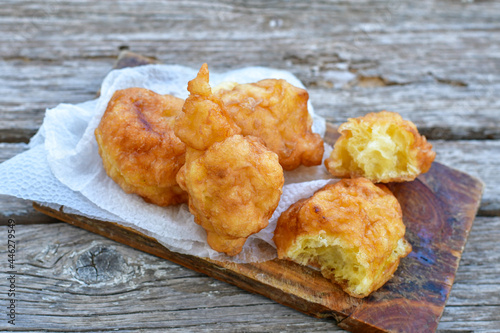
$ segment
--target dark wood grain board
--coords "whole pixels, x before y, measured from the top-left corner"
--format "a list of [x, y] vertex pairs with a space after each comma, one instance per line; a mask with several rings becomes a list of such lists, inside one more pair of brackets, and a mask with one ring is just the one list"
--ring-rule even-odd
[[[478, 179], [435, 162], [429, 172], [408, 183], [389, 185], [401, 204], [407, 229], [407, 237], [413, 247], [413, 252], [403, 260], [394, 277], [383, 287], [365, 299], [354, 299], [320, 275], [317, 271], [285, 261], [279, 260], [250, 264], [237, 264], [217, 261], [171, 252], [155, 240], [136, 231], [110, 222], [100, 221], [65, 213], [63, 207], [58, 211], [34, 204], [36, 209], [50, 216], [141, 250], [169, 260], [194, 270], [233, 284], [246, 290], [264, 295], [278, 302], [317, 317], [335, 319], [342, 328], [353, 331], [397, 331], [412, 332], [435, 331], [447, 300], [466, 241], [481, 199], [483, 185]], [[116, 63], [117, 68], [150, 63], [147, 58], [124, 52]], [[335, 128], [328, 125], [325, 141], [333, 145], [337, 137]]]

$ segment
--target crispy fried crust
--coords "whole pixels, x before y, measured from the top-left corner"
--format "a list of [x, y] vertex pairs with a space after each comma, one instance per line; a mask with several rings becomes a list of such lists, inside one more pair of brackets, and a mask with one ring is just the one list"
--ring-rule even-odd
[[334, 184], [328, 185], [315, 193], [312, 197], [298, 201], [279, 217], [273, 240], [276, 244], [279, 258], [292, 260], [300, 264], [318, 266], [325, 277], [340, 285], [344, 291], [355, 297], [365, 297], [388, 281], [396, 270], [400, 260], [411, 252], [411, 245], [404, 239], [405, 227], [402, 221], [401, 208], [397, 200], [384, 185], [375, 185], [364, 177], [354, 179], [344, 179]]
[[240, 128], [235, 124], [229, 116], [220, 99], [213, 95], [209, 82], [209, 74], [207, 66], [202, 66], [196, 79], [192, 80], [188, 83], [189, 98], [185, 102], [185, 106], [176, 121], [175, 129], [175, 134], [188, 146], [198, 150], [207, 150], [213, 143], [222, 141], [226, 138], [241, 132]]
[[268, 225], [268, 221], [278, 204], [284, 180], [282, 171], [276, 154], [270, 151], [255, 138], [236, 135], [214, 144], [193, 161], [182, 168], [178, 176], [179, 185], [189, 193], [189, 207], [195, 218], [196, 223], [200, 224], [207, 232], [209, 245], [216, 250], [230, 255], [234, 255], [240, 252], [248, 236], [259, 231]]
[[324, 149], [321, 135], [311, 132], [312, 120], [307, 109], [308, 94], [306, 90], [295, 87], [284, 80], [267, 79], [255, 83], [247, 84], [224, 83], [214, 89], [214, 94], [222, 100], [227, 111], [236, 124], [240, 127], [243, 135], [249, 135], [261, 138], [269, 149], [278, 154], [280, 163], [285, 170], [292, 170], [301, 165], [310, 166], [321, 164]]
[[370, 113], [363, 117], [350, 119], [339, 127], [339, 132], [341, 136], [337, 141], [329, 158], [325, 160], [325, 166], [331, 174], [337, 177], [365, 177], [375, 182], [398, 182], [414, 180], [420, 174], [428, 171], [436, 155], [432, 149], [432, 145], [428, 143], [425, 137], [420, 135], [416, 127], [412, 122], [404, 120], [396, 113], [383, 111], [378, 113]]
[[187, 193], [180, 188], [176, 181], [176, 174], [185, 161], [185, 145], [174, 135], [173, 126], [176, 115], [181, 112], [184, 101], [173, 96], [157, 94], [149, 90], [141, 88], [129, 88], [116, 91], [111, 99], [98, 127], [95, 131], [95, 135], [106, 172], [125, 192], [139, 194], [145, 201], [162, 206], [175, 204], [187, 201]]
[[204, 64], [196, 78], [189, 83], [188, 88], [190, 94], [183, 108], [183, 113], [178, 116], [175, 125], [175, 132], [187, 144], [186, 163], [176, 176], [180, 186], [189, 193], [189, 207], [196, 220], [206, 231], [208, 244], [215, 250], [234, 256], [240, 252], [248, 236], [259, 231], [268, 225], [268, 221], [278, 204], [282, 191], [284, 180], [282, 168], [279, 163], [278, 156], [265, 147], [258, 138], [238, 135], [239, 129], [228, 116], [222, 102], [210, 92], [208, 67]]

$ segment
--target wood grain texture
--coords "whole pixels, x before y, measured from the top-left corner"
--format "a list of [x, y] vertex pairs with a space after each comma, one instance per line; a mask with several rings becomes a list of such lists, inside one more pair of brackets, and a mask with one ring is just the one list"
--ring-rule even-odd
[[480, 141], [476, 141], [472, 140], [468, 141], [432, 141], [433, 147], [437, 153], [436, 160], [441, 162], [447, 166], [451, 166], [478, 178], [482, 180], [485, 184], [485, 190], [479, 212], [480, 215], [491, 216], [500, 216], [500, 173], [497, 171], [500, 170], [500, 140]]
[[[275, 260], [262, 263], [242, 264], [215, 261], [171, 252], [152, 239], [132, 229], [122, 227], [117, 224], [95, 220], [64, 213], [64, 208], [58, 211], [35, 204], [36, 209], [53, 217], [174, 262], [250, 291], [260, 294], [305, 313], [322, 318], [334, 318], [340, 326], [352, 331], [392, 331], [421, 332], [422, 328], [431, 331], [435, 331], [453, 283], [458, 264], [481, 199], [483, 184], [474, 178], [435, 162], [429, 172], [421, 176], [414, 182], [390, 184], [390, 188], [402, 206], [404, 222], [407, 227], [407, 237], [414, 251], [402, 262], [394, 277], [382, 288], [368, 297], [361, 300], [350, 297], [315, 271], [283, 260]], [[327, 126], [328, 140], [335, 138], [333, 126]]]
[[[146, 332], [233, 332], [237, 331], [254, 332], [294, 331], [299, 332], [329, 332], [344, 331], [337, 328], [334, 321], [313, 318], [274, 302], [262, 296], [245, 292], [239, 288], [185, 268], [163, 259], [135, 250], [130, 247], [64, 223], [56, 223], [48, 225], [33, 225], [17, 226], [16, 231], [18, 243], [17, 263], [18, 279], [18, 314], [15, 328], [20, 331], [75, 332], [141, 331]], [[12, 328], [4, 320], [0, 320], [0, 331]], [[3, 241], [0, 247], [0, 256], [6, 258], [6, 247]], [[6, 290], [8, 280], [1, 278], [0, 283], [1, 290]], [[6, 227], [2, 226], [0, 232], [3, 236], [6, 232]], [[2, 293], [0, 301], [3, 305], [6, 296]]]
[[[26, 142], [35, 133], [42, 121], [44, 110], [62, 102], [77, 103], [94, 98], [104, 76], [113, 66], [120, 51], [128, 49], [156, 58], [161, 62], [174, 63], [197, 67], [206, 60], [217, 72], [252, 64], [282, 68], [293, 72], [306, 84], [317, 112], [337, 125], [347, 118], [384, 108], [400, 112], [408, 119], [413, 120], [427, 137], [457, 141], [433, 141], [440, 162], [481, 178], [487, 184], [479, 214], [498, 216], [500, 182], [498, 173], [499, 101], [496, 97], [500, 82], [499, 29], [500, 2], [492, 1], [423, 0], [418, 2], [385, 0], [348, 2], [344, 1], [178, 1], [78, 0], [3, 0], [0, 11], [0, 142]], [[329, 320], [315, 319], [269, 300], [120, 244], [65, 224], [18, 225], [22, 235], [19, 255], [22, 314], [17, 330], [22, 331], [78, 332], [83, 331], [164, 332], [210, 332], [261, 331], [319, 332], [342, 331]], [[500, 273], [500, 220], [496, 217], [479, 217], [475, 221], [446, 307], [438, 327], [439, 332], [500, 332], [499, 281]], [[0, 196], [0, 225], [11, 215], [19, 222], [38, 222], [46, 216], [33, 211], [29, 203]], [[91, 268], [81, 268], [92, 253], [100, 257], [101, 252], [108, 258], [118, 258], [112, 254], [118, 252], [126, 266], [99, 265], [99, 276], [111, 276], [108, 281], [91, 282]], [[0, 154], [13, 151], [9, 143], [0, 145]], [[1, 241], [0, 256], [5, 258], [5, 245]], [[6, 290], [6, 280], [0, 279], [0, 290]], [[0, 320], [0, 330], [11, 329]], [[0, 301], [5, 302], [5, 294], [1, 292]]]
[[[236, 332], [340, 332], [333, 320], [313, 318], [274, 302], [262, 296], [245, 292], [238, 288], [162, 259], [64, 223], [56, 223], [48, 225], [29, 225], [17, 226], [18, 244], [18, 299], [22, 314], [18, 316], [16, 327], [19, 331], [72, 332], [96, 331], [145, 332]], [[447, 305], [438, 327], [438, 332], [500, 332], [498, 325], [500, 272], [500, 242], [500, 218], [478, 217], [474, 222]], [[2, 242], [0, 246], [0, 257], [6, 257], [6, 245]], [[0, 289], [6, 290], [8, 280], [1, 278]], [[0, 330], [9, 329], [5, 321], [0, 320]], [[6, 227], [0, 225], [0, 235], [6, 234]], [[94, 256], [94, 265], [88, 265], [88, 258]], [[3, 305], [5, 295], [1, 294], [0, 301]]]
[[[9, 218], [15, 219], [17, 223], [24, 224], [45, 223], [57, 221], [33, 209], [32, 202], [8, 196], [0, 195], [0, 225], [6, 225]], [[0, 163], [17, 155], [27, 150], [29, 145], [22, 143], [0, 143]]]
[[119, 50], [127, 49], [156, 58], [165, 63], [176, 63], [198, 68], [204, 61], [218, 71], [250, 65], [262, 65], [290, 70], [306, 84], [318, 113], [337, 125], [349, 117], [386, 109], [399, 112], [416, 123], [424, 134], [433, 139], [499, 139], [500, 133], [497, 111], [500, 105], [495, 93], [500, 87], [500, 60], [497, 56], [500, 36], [500, 4], [493, 1], [464, 2], [427, 0], [416, 3], [408, 1], [359, 1], [353, 2], [297, 1], [156, 1], [138, 2], [122, 0], [107, 4], [98, 0], [73, 2], [65, 0], [33, 1], [11, 1], [4, 1], [0, 9], [0, 75], [0, 141], [26, 141], [34, 132], [41, 122], [45, 108], [64, 102], [76, 103], [93, 98], [105, 73], [111, 68]]

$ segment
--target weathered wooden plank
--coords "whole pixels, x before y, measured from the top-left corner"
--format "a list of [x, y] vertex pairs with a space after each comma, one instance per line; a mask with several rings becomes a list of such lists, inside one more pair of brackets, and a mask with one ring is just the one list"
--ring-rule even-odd
[[[495, 290], [500, 283], [500, 242], [498, 242], [500, 230], [500, 219], [498, 218], [477, 218], [470, 233], [468, 242], [460, 263], [459, 274], [456, 279], [454, 288], [455, 292], [450, 297], [448, 304], [455, 305], [467, 304], [472, 305], [479, 305], [483, 300], [493, 296], [498, 300], [499, 294], [493, 295], [483, 295], [479, 293], [475, 295], [467, 295], [471, 290], [471, 286], [483, 286], [491, 290]], [[478, 268], [483, 272], [478, 275]], [[461, 301], [467, 299], [469, 301]], [[495, 303], [500, 305], [500, 302]]]
[[477, 218], [472, 228], [460, 265], [452, 291], [439, 326], [439, 330], [454, 331], [499, 332], [500, 294], [500, 244], [498, 240], [500, 236], [500, 218]]
[[28, 149], [28, 145], [23, 143], [4, 143], [0, 142], [0, 163], [1, 163], [20, 153], [25, 151]]
[[0, 225], [7, 225], [8, 219], [14, 219], [17, 223], [22, 224], [31, 224], [48, 223], [57, 222], [57, 220], [39, 212], [33, 209], [31, 201], [24, 200], [13, 197], [8, 196], [0, 195]]
[[0, 65], [0, 142], [28, 142], [29, 138], [35, 134], [42, 122], [46, 109], [54, 107], [61, 103], [78, 103], [95, 98], [97, 92], [105, 75], [109, 71], [114, 60], [108, 59], [107, 61], [79, 60], [75, 62], [67, 61], [52, 62], [15, 60]]
[[[56, 220], [44, 214], [42, 214], [33, 209], [32, 202], [8, 196], [0, 195], [0, 225], [7, 225], [7, 221], [11, 218], [15, 219], [18, 223], [23, 224], [42, 223], [55, 222]], [[0, 163], [28, 149], [27, 145], [23, 143], [0, 143]]]
[[500, 139], [497, 127], [499, 116], [498, 111], [500, 104], [493, 94], [500, 86], [496, 84], [474, 87], [459, 87], [443, 86], [435, 83], [421, 84], [417, 83], [399, 86], [364, 88], [355, 87], [343, 90], [309, 89], [312, 100], [319, 113], [329, 121], [338, 125], [348, 118], [362, 116], [369, 112], [375, 112], [386, 110], [398, 112], [406, 119], [412, 120], [417, 126], [420, 132], [430, 139], [445, 139], [449, 140], [466, 139]]
[[[111, 67], [120, 48], [129, 48], [140, 53], [155, 56], [164, 62], [179, 63], [194, 67], [207, 60], [217, 71], [252, 64], [278, 67], [290, 70], [306, 83], [317, 111], [336, 124], [347, 118], [383, 108], [397, 111], [415, 122], [428, 137], [450, 139], [499, 139], [498, 99], [494, 95], [499, 87], [499, 3], [494, 1], [422, 1], [417, 3], [389, 1], [326, 2], [322, 1], [255, 1], [251, 2], [151, 1], [146, 2], [114, 1], [112, 6], [105, 2], [52, 0], [42, 2], [5, 0], [0, 10], [0, 142], [26, 141], [36, 130], [41, 122], [45, 108], [64, 102], [76, 103], [93, 98], [105, 73]], [[76, 322], [76, 331], [89, 330], [89, 321], [104, 330], [136, 331], [147, 327], [149, 331], [336, 331], [334, 324], [311, 318], [230, 286], [236, 292], [252, 299], [234, 311], [229, 292], [219, 299], [216, 291], [225, 289], [217, 285], [204, 294], [202, 290], [211, 279], [195, 282], [197, 274], [185, 269], [186, 278], [178, 277], [176, 287], [181, 289], [180, 296], [172, 287], [151, 289], [160, 279], [144, 267], [150, 261], [142, 259], [135, 262], [148, 281], [135, 284], [129, 273], [112, 295], [99, 296], [107, 284], [86, 284], [63, 273], [61, 278], [51, 269], [67, 262], [60, 258], [45, 268], [37, 267], [52, 255], [49, 250], [46, 256], [22, 264], [27, 267], [24, 304], [44, 304], [43, 316], [29, 311], [30, 330], [40, 330], [41, 324], [48, 323], [49, 331], [70, 331]], [[444, 314], [439, 326], [440, 331], [500, 331], [498, 299], [499, 272], [499, 218], [477, 218]], [[463, 148], [460, 140], [455, 151], [446, 151], [447, 143], [435, 143], [440, 161], [482, 178], [486, 183], [481, 214], [498, 214], [497, 146], [494, 141], [473, 142]], [[58, 232], [21, 225], [33, 232], [21, 242], [31, 247], [32, 260], [42, 247], [40, 242], [64, 242], [65, 227]], [[74, 258], [83, 248], [69, 244], [64, 256]], [[143, 311], [140, 304], [173, 300], [166, 308], [160, 304]], [[181, 304], [192, 301], [193, 308], [183, 308], [184, 315], [175, 309], [174, 303]], [[0, 199], [0, 214], [16, 205]], [[199, 306], [199, 300], [218, 298], [206, 308]], [[109, 316], [99, 304], [102, 300], [113, 310]], [[83, 288], [66, 295], [68, 284]], [[88, 244], [99, 245], [98, 236], [92, 235]], [[125, 297], [135, 300], [133, 304], [120, 305]], [[478, 149], [485, 157], [476, 163]], [[33, 243], [31, 238], [38, 233], [39, 242]], [[46, 309], [57, 309], [56, 314], [47, 314]], [[79, 245], [80, 236], [71, 241]], [[97, 310], [84, 312], [97, 305]], [[165, 315], [167, 324], [160, 318]]]
[[[335, 124], [343, 122], [349, 117], [355, 117], [374, 111], [385, 109], [396, 111], [415, 122], [423, 134], [432, 139], [475, 139], [500, 139], [498, 127], [498, 114], [499, 102], [492, 92], [500, 88], [500, 84], [466, 87], [454, 87], [436, 83], [399, 85], [369, 88], [365, 87], [336, 88], [328, 89], [314, 86], [321, 77], [309, 78], [301, 75], [295, 67], [284, 67], [296, 74], [309, 85], [308, 90], [317, 112]], [[34, 61], [27, 63], [20, 61], [10, 61], [0, 73], [0, 140], [6, 142], [27, 141], [36, 131], [43, 119], [45, 109], [56, 106], [60, 103], [77, 103], [93, 99], [106, 72], [110, 70], [114, 60], [108, 59], [92, 60], [78, 59], [73, 61], [55, 62]]]
[[433, 146], [437, 153], [436, 160], [474, 176], [482, 180], [485, 184], [485, 188], [479, 214], [483, 215], [496, 216], [500, 215], [500, 175], [498, 171], [500, 168], [500, 140], [492, 141], [432, 141]]
[[78, 102], [91, 98], [119, 50], [128, 48], [168, 63], [177, 63], [195, 67], [206, 61], [217, 71], [249, 65], [261, 65], [289, 69], [305, 82], [319, 113], [335, 123], [342, 122], [348, 117], [382, 109], [392, 109], [413, 120], [429, 138], [460, 139], [500, 139], [497, 111], [500, 103], [493, 93], [499, 89], [500, 78], [497, 41], [500, 37], [500, 5], [495, 2], [450, 2], [422, 1], [417, 5], [407, 2], [368, 1], [348, 2], [298, 1], [252, 2], [152, 1], [139, 4], [128, 1], [116, 1], [112, 7], [98, 1], [77, 2], [53, 0], [41, 3], [36, 1], [8, 1], [0, 10], [0, 60], [0, 139], [4, 141], [25, 141], [41, 121], [44, 109], [62, 102]]
[[[18, 315], [16, 321], [16, 329], [25, 331], [32, 330], [79, 332], [89, 330], [109, 331], [119, 329], [126, 331], [142, 329], [146, 332], [166, 330], [170, 331], [231, 332], [237, 331], [260, 332], [264, 331], [317, 332], [331, 332], [340, 331], [332, 321], [313, 318], [273, 302], [259, 295], [251, 294], [233, 286], [208, 277], [159, 258], [63, 223], [46, 225], [16, 226], [18, 244], [17, 261]], [[500, 218], [479, 217], [475, 221], [446, 307], [437, 332], [452, 331], [498, 332], [500, 306], [498, 300], [498, 286], [500, 282], [500, 266], [498, 260], [494, 260], [500, 252]], [[3, 241], [0, 250], [0, 257], [6, 257], [6, 246]], [[0, 289], [7, 290], [7, 279], [0, 279]], [[1, 331], [10, 328], [3, 319], [0, 323]], [[94, 266], [88, 264], [88, 257], [94, 258]], [[6, 234], [6, 227], [1, 226], [0, 234]], [[2, 304], [6, 301], [6, 294], [1, 294]], [[488, 265], [483, 264], [483, 260], [490, 260]]]
[[[496, 18], [500, 9], [497, 3], [460, 3], [450, 2], [443, 4], [430, 0], [420, 2], [418, 6], [406, 1], [400, 3], [383, 1], [331, 2], [311, 1], [306, 4], [299, 1], [249, 2], [205, 1], [149, 1], [145, 3], [126, 1], [116, 1], [112, 7], [98, 1], [79, 2], [55, 0], [41, 2], [12, 0], [5, 2], [0, 15], [2, 28], [12, 33], [1, 38], [5, 40], [19, 42], [9, 47], [2, 45], [0, 51], [8, 57], [18, 57], [54, 59], [65, 57], [95, 56], [99, 49], [108, 56], [113, 56], [117, 46], [142, 42], [139, 52], [174, 57], [173, 53], [162, 52], [176, 42], [185, 40], [196, 47], [215, 50], [218, 55], [223, 52], [216, 43], [231, 42], [240, 46], [247, 41], [256, 40], [271, 44], [263, 35], [279, 43], [307, 40], [309, 45], [315, 46], [321, 51], [335, 44], [341, 53], [356, 53], [356, 59], [365, 59], [365, 55], [372, 53], [371, 58], [377, 59], [387, 55], [362, 48], [368, 41], [375, 47], [384, 45], [394, 53], [395, 58], [386, 60], [398, 63], [400, 54], [410, 57], [432, 56], [450, 68], [458, 65], [437, 57], [433, 52], [442, 51], [442, 55], [465, 60], [459, 66], [466, 66], [468, 61], [480, 54], [470, 46], [498, 50], [496, 45], [487, 45], [491, 37], [485, 33], [498, 33], [499, 24]], [[36, 44], [37, 39], [51, 42], [59, 40], [68, 42], [77, 47], [58, 48], [52, 51]], [[401, 45], [428, 46], [423, 49], [400, 49], [392, 46]], [[145, 46], [153, 40], [165, 40], [171, 43], [154, 46]], [[458, 54], [451, 51], [458, 48], [466, 49], [470, 53]], [[290, 46], [284, 50], [277, 44], [271, 50], [285, 52]], [[30, 49], [38, 47], [44, 52], [30, 53]], [[197, 50], [186, 50], [187, 56], [193, 56]], [[304, 53], [301, 59], [315, 55]], [[255, 57], [241, 53], [240, 57]], [[260, 59], [273, 55], [263, 54]], [[88, 42], [95, 42], [93, 49]], [[129, 37], [120, 41], [118, 37]], [[232, 62], [229, 56], [225, 61]], [[454, 73], [458, 77], [463, 73]]]
[[[169, 262], [66, 224], [57, 223], [48, 225], [16, 226], [17, 248], [16, 260], [18, 274], [16, 295], [18, 312], [15, 329], [22, 330], [35, 329], [49, 331], [81, 332], [89, 330], [110, 331], [118, 329], [141, 329], [215, 331], [273, 331], [296, 330], [302, 332], [313, 331], [340, 331], [332, 321], [311, 318], [259, 296], [245, 292], [240, 289]], [[2, 242], [0, 256], [6, 258], [6, 245]], [[6, 291], [7, 280], [3, 278], [0, 282], [1, 289]], [[0, 326], [2, 330], [11, 327], [2, 319]], [[6, 234], [6, 227], [0, 227], [1, 234]], [[7, 295], [1, 295], [3, 304]]]

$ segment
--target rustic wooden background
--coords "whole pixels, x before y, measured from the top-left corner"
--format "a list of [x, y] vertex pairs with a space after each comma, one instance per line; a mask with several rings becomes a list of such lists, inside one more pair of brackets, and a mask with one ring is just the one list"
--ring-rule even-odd
[[[470, 235], [452, 291], [439, 326], [441, 332], [500, 331], [500, 131], [500, 2], [491, 0], [349, 1], [135, 1], [60, 0], [38, 1], [0, 0], [0, 162], [27, 149], [26, 144], [42, 122], [45, 110], [60, 103], [76, 103], [94, 98], [103, 78], [112, 67], [121, 49], [156, 57], [160, 62], [180, 64], [196, 68], [206, 61], [215, 72], [250, 65], [260, 65], [290, 70], [304, 82], [317, 112], [335, 124], [343, 122], [346, 118], [384, 109], [400, 112], [405, 118], [412, 120], [434, 145], [439, 161], [482, 179], [486, 185], [482, 203]], [[309, 317], [264, 298], [47, 217], [34, 211], [28, 202], [0, 195], [0, 224], [5, 225], [10, 217], [17, 221], [18, 314], [15, 329], [22, 331], [134, 331], [283, 331], [304, 332], [339, 331], [334, 322]], [[6, 266], [6, 226], [0, 227], [0, 256], [2, 272]], [[0, 302], [6, 303], [7, 281], [2, 274], [0, 281]], [[4, 315], [0, 315], [0, 330], [12, 329]]]

